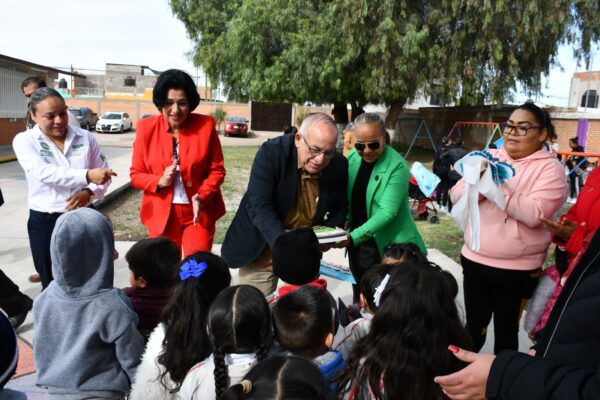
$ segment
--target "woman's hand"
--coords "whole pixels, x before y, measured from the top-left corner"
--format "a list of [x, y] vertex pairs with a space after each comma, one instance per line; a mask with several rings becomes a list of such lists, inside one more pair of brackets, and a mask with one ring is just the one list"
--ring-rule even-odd
[[568, 218], [564, 218], [558, 222], [554, 222], [545, 218], [540, 218], [540, 221], [545, 229], [556, 236], [560, 237], [566, 241], [568, 241], [576, 229], [580, 226], [584, 226], [586, 225], [585, 221], [579, 224], [575, 221]]
[[94, 184], [101, 185], [105, 183], [110, 180], [112, 176], [118, 176], [112, 169], [106, 168], [95, 168], [87, 171], [86, 176], [87, 181]]
[[352, 241], [351, 237], [348, 235], [347, 235], [346, 239], [343, 240], [338, 242], [332, 243], [328, 243], [324, 245], [320, 245], [323, 246], [327, 246], [330, 248], [345, 248], [351, 246], [353, 242]]
[[163, 188], [167, 187], [171, 185], [174, 177], [175, 175], [176, 169], [178, 162], [177, 160], [173, 160], [173, 163], [164, 170], [163, 174], [159, 180], [158, 185], [159, 188]]
[[435, 377], [433, 381], [440, 385], [444, 393], [452, 400], [485, 399], [485, 391], [488, 377], [490, 372], [491, 366], [495, 358], [495, 355], [479, 354], [464, 350], [451, 345], [448, 349], [453, 352], [454, 356], [460, 360], [470, 364], [458, 372], [448, 375]]
[[85, 206], [90, 202], [91, 196], [89, 192], [85, 190], [83, 190], [74, 194], [65, 200], [68, 202], [64, 209], [67, 211], [71, 211], [81, 207]]
[[193, 218], [193, 224], [196, 225], [198, 220], [199, 211], [203, 204], [198, 194], [195, 194], [192, 198]]

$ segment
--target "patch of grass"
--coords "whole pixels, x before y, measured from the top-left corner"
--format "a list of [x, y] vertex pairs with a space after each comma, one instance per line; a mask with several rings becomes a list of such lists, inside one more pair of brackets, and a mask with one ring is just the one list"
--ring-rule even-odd
[[419, 231], [423, 238], [427, 247], [437, 249], [458, 263], [460, 263], [460, 251], [463, 244], [463, 233], [450, 215], [443, 212], [438, 212], [439, 224], [432, 224], [425, 220], [420, 220], [416, 217], [415, 222]]

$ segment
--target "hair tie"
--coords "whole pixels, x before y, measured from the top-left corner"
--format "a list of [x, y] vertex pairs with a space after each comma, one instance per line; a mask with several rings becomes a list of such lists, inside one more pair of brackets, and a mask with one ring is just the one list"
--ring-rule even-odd
[[390, 278], [390, 274], [386, 274], [379, 286], [377, 288], [375, 292], [373, 297], [374, 303], [379, 308], [381, 296], [385, 289]]
[[197, 278], [201, 276], [207, 268], [207, 262], [203, 261], [199, 263], [194, 259], [190, 259], [180, 266], [180, 271], [179, 276], [182, 281], [187, 279], [191, 277]]
[[240, 384], [242, 386], [242, 390], [244, 394], [249, 394], [252, 390], [252, 383], [249, 379], [245, 379], [241, 381]]

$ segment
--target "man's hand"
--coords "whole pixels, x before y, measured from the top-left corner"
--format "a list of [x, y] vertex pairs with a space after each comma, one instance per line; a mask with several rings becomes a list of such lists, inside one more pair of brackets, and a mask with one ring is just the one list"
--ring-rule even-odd
[[91, 196], [88, 191], [83, 190], [79, 192], [74, 194], [66, 199], [67, 203], [65, 207], [65, 211], [71, 211], [81, 207], [85, 206], [90, 202]]
[[193, 218], [193, 224], [196, 225], [198, 220], [199, 211], [203, 204], [200, 199], [199, 195], [195, 194], [192, 198]]
[[348, 247], [352, 245], [352, 240], [348, 234], [345, 239], [338, 242], [330, 243], [325, 244], [325, 246], [329, 245], [329, 248], [344, 248]]
[[458, 372], [448, 375], [435, 377], [433, 381], [440, 385], [444, 393], [452, 400], [469, 400], [467, 399], [481, 400], [485, 399], [485, 392], [487, 381], [492, 364], [495, 358], [495, 355], [479, 354], [464, 350], [451, 345], [448, 349], [453, 352], [454, 356], [460, 360], [470, 364]]
[[159, 180], [158, 185], [159, 188], [163, 188], [167, 187], [171, 185], [175, 174], [177, 165], [178, 165], [178, 161], [173, 159], [173, 163], [164, 170], [163, 174]]
[[586, 221], [579, 224], [575, 221], [567, 218], [563, 218], [563, 219], [556, 222], [543, 218], [540, 218], [540, 221], [545, 229], [556, 236], [560, 237], [566, 241], [568, 241], [574, 232], [580, 225], [583, 227], [586, 225]]
[[86, 176], [88, 182], [96, 184], [101, 185], [105, 183], [110, 180], [112, 176], [118, 176], [112, 169], [104, 168], [95, 168], [87, 171]]

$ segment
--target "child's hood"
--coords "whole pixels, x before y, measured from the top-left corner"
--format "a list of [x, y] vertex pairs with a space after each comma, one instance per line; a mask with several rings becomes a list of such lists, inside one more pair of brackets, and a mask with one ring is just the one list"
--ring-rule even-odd
[[100, 213], [90, 208], [81, 208], [74, 211], [68, 212], [59, 217], [55, 226], [51, 240], [51, 248], [52, 270], [55, 285], [68, 297], [85, 297], [98, 294], [99, 292], [113, 288], [114, 266], [113, 258], [114, 244], [114, 239], [111, 226], [107, 219]]

